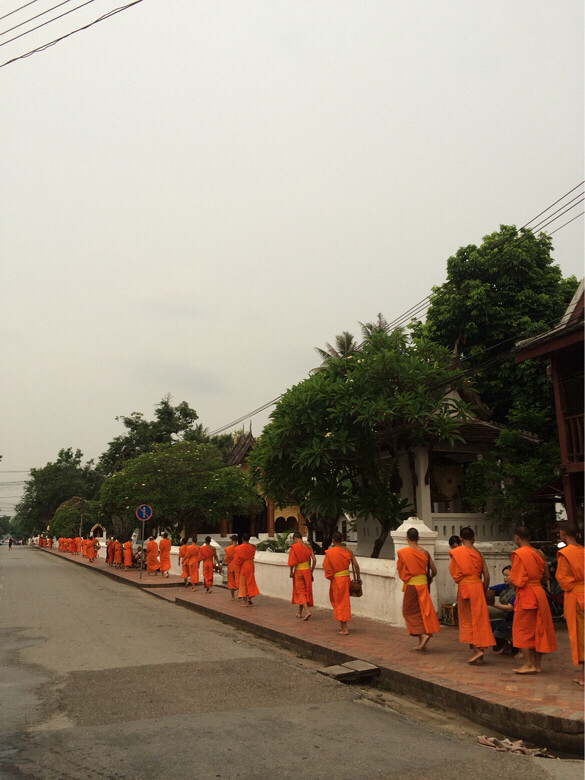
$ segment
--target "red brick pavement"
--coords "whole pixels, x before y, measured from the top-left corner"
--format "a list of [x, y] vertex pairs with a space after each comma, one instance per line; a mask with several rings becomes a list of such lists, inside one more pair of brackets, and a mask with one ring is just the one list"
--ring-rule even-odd
[[581, 752], [583, 739], [583, 689], [572, 681], [575, 671], [571, 663], [568, 638], [564, 624], [556, 626], [558, 651], [543, 658], [543, 674], [520, 676], [512, 671], [520, 662], [508, 655], [500, 656], [487, 650], [484, 666], [468, 666], [469, 647], [458, 643], [458, 628], [444, 627], [431, 639], [425, 653], [414, 652], [415, 639], [408, 636], [405, 630], [379, 621], [358, 617], [351, 619], [349, 636], [339, 636], [330, 610], [314, 608], [310, 620], [304, 621], [295, 618], [296, 607], [282, 600], [258, 596], [253, 607], [243, 608], [237, 600], [232, 601], [226, 588], [216, 588], [208, 595], [199, 587], [194, 592], [182, 586], [180, 577], [140, 576], [137, 570], [126, 572], [108, 567], [102, 559], [90, 564], [80, 556], [56, 553], [61, 557], [92, 568], [189, 608], [195, 609], [251, 632], [280, 642], [326, 662], [336, 663], [357, 658], [379, 666], [385, 683], [394, 690], [430, 704], [454, 709], [511, 737], [523, 737], [550, 747]]

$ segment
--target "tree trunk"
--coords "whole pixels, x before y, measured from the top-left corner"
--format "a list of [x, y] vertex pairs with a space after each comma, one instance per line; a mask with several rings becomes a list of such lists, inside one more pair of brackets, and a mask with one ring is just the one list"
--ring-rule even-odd
[[373, 558], [379, 558], [380, 553], [383, 546], [387, 538], [390, 528], [382, 528], [380, 535], [375, 539], [373, 550], [370, 557]]

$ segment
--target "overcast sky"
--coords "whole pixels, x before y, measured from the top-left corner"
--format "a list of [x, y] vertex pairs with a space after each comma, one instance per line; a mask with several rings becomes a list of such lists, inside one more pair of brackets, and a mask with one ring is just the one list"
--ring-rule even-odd
[[[37, 54], [0, 68], [3, 207], [1, 211], [2, 379], [0, 513], [10, 513], [21, 488], [5, 483], [26, 479], [25, 471], [55, 459], [61, 447], [81, 448], [86, 459], [98, 457], [122, 428], [114, 417], [140, 410], [149, 418], [165, 393], [196, 408], [201, 422], [212, 431], [264, 404], [306, 376], [319, 360], [313, 348], [384, 313], [395, 319], [446, 279], [446, 260], [462, 245], [477, 243], [501, 224], [523, 225], [583, 180], [583, 4], [581, 0], [351, 0], [236, 0], [146, 0]], [[84, 8], [0, 47], [0, 64], [83, 25], [124, 3], [96, 0]], [[8, 33], [4, 31], [57, 4], [57, 0], [37, 0], [15, 15], [24, 0], [0, 0], [0, 44], [80, 3], [74, 1]], [[583, 275], [583, 216], [554, 235], [555, 258], [565, 274]], [[259, 434], [269, 411], [253, 417], [253, 433]], [[549, 230], [581, 212], [580, 206]]]

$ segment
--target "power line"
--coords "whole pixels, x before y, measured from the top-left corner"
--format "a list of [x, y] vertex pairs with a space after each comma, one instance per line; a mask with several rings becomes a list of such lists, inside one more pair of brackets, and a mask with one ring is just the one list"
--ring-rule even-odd
[[142, 0], [135, 0], [124, 6], [120, 7], [109, 12], [89, 23], [51, 41], [27, 52], [4, 62], [0, 64], [0, 68], [4, 67], [12, 63], [46, 50], [61, 41], [81, 31], [88, 29], [97, 24], [144, 1]]
[[30, 0], [30, 2], [28, 2], [16, 9], [2, 16], [0, 16], [0, 21], [8, 17], [29, 6], [38, 1], [39, 0]]
[[4, 35], [27, 24], [44, 15], [55, 9], [73, 1], [71, 0], [63, 0], [56, 5], [24, 21], [19, 23], [8, 29], [1, 32], [0, 31], [0, 35]]
[[552, 235], [560, 230], [564, 227], [577, 219], [585, 214], [585, 211], [579, 214], [572, 219], [568, 221], [555, 230], [548, 235]]
[[[78, 10], [83, 7], [95, 2], [95, 0], [84, 0], [86, 1], [73, 8], [24, 32], [4, 42], [0, 43], [0, 46], [4, 46], [39, 29]], [[67, 3], [70, 0], [66, 0]], [[27, 21], [33, 21], [31, 19]], [[18, 27], [23, 25], [17, 25]], [[44, 14], [39, 14], [40, 16]], [[22, 23], [26, 24], [27, 22]], [[44, 13], [50, 12], [48, 11]]]

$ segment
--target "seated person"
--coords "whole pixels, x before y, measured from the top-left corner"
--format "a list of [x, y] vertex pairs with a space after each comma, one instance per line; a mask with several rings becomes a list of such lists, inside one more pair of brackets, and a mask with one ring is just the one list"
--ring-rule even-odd
[[[514, 610], [515, 594], [515, 590], [509, 579], [511, 567], [509, 564], [502, 571], [504, 582], [500, 584], [489, 587], [486, 595], [488, 603], [488, 605], [505, 613], [504, 619], [490, 620], [490, 624], [496, 640], [494, 651], [499, 654], [510, 651], [515, 656], [519, 650], [513, 647], [512, 642], [512, 626]], [[497, 595], [499, 598], [499, 603], [494, 602]]]

